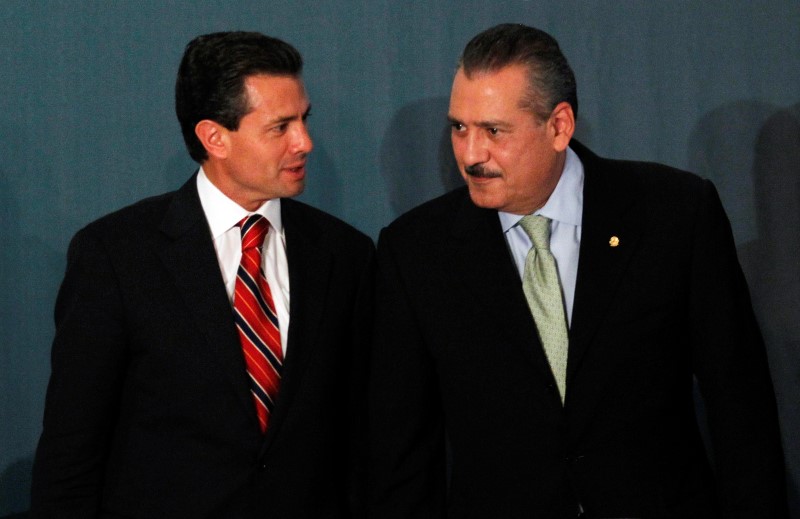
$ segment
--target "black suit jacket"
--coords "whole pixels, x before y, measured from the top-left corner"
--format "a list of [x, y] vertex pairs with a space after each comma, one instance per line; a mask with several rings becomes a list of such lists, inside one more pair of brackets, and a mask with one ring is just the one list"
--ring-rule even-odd
[[66, 275], [56, 303], [56, 328], [43, 431], [35, 460], [32, 499], [32, 517], [216, 518], [221, 517], [350, 517], [357, 496], [357, 446], [363, 439], [363, 399], [367, 337], [370, 333], [374, 247], [370, 239], [337, 219], [289, 198], [281, 201], [291, 289], [288, 345], [279, 397], [266, 436], [259, 432], [241, 348], [194, 177], [178, 191], [143, 201], [91, 223], [77, 234], [70, 245]]
[[[373, 517], [382, 518], [576, 517], [579, 503], [589, 517], [706, 518], [781, 517], [785, 512], [783, 463], [775, 405], [764, 349], [736, 255], [729, 224], [711, 183], [660, 165], [605, 160], [573, 142], [585, 168], [582, 236], [569, 348], [566, 403], [562, 406], [495, 211], [476, 208], [464, 187], [409, 212], [383, 231], [379, 240], [376, 330], [371, 381], [372, 485]], [[705, 398], [715, 463], [711, 468], [695, 416], [693, 375]], [[445, 476], [445, 451], [449, 454], [449, 493]], [[612, 235], [620, 239], [617, 247], [609, 245]]]

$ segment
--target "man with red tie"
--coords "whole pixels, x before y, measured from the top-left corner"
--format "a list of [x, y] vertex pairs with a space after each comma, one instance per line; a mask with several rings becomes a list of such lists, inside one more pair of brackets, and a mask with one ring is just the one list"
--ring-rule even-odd
[[56, 302], [56, 328], [43, 431], [35, 459], [32, 498], [32, 517], [234, 518], [267, 517], [330, 518], [353, 517], [359, 510], [363, 388], [366, 342], [369, 335], [374, 246], [368, 237], [333, 217], [290, 198], [304, 191], [307, 157], [313, 145], [306, 128], [310, 107], [301, 76], [302, 58], [290, 44], [258, 33], [231, 32], [203, 35], [188, 43], [176, 82], [176, 110], [189, 153], [202, 167], [180, 190], [145, 200], [101, 218], [79, 231], [70, 245], [66, 275]]

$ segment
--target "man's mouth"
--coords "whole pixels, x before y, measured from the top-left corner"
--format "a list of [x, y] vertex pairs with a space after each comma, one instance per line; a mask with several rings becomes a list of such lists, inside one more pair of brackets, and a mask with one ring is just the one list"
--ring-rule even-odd
[[304, 170], [306, 165], [305, 161], [301, 163], [291, 164], [285, 167], [284, 169], [296, 174], [302, 173]]

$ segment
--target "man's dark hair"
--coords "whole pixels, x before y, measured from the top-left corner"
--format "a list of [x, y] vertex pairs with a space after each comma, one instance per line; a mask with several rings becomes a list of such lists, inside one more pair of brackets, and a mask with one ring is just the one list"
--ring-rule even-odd
[[200, 164], [208, 158], [206, 150], [195, 134], [195, 125], [205, 119], [215, 121], [230, 130], [238, 129], [241, 118], [249, 112], [248, 99], [245, 87], [245, 78], [259, 74], [279, 76], [299, 77], [302, 71], [302, 58], [298, 51], [286, 42], [255, 32], [218, 32], [197, 37], [187, 45], [179, 67], [175, 90], [176, 111], [185, 143], [192, 158]]
[[475, 36], [466, 46], [459, 61], [458, 66], [469, 79], [473, 73], [496, 72], [509, 65], [525, 65], [529, 72], [529, 94], [523, 101], [525, 108], [531, 111], [542, 120], [547, 120], [557, 104], [563, 101], [570, 103], [576, 118], [578, 109], [576, 84], [574, 74], [556, 40], [548, 34], [538, 29], [519, 24], [501, 24], [486, 30]]

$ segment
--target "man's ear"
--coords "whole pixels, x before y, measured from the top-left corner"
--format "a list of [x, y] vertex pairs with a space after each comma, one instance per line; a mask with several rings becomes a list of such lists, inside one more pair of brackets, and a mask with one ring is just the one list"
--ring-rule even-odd
[[195, 127], [195, 133], [207, 152], [210, 158], [213, 157], [219, 159], [227, 158], [229, 152], [227, 135], [229, 131], [220, 124], [208, 119], [204, 119], [197, 123]]
[[569, 103], [563, 101], [557, 105], [551, 113], [550, 122], [554, 137], [553, 145], [557, 152], [563, 151], [567, 148], [575, 130], [575, 118], [573, 110]]

